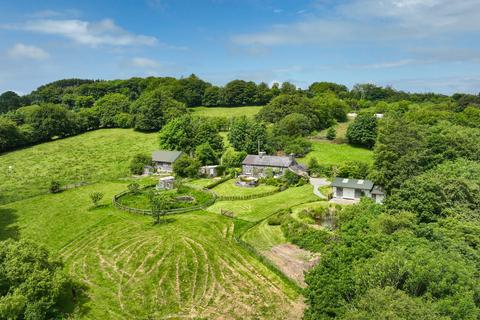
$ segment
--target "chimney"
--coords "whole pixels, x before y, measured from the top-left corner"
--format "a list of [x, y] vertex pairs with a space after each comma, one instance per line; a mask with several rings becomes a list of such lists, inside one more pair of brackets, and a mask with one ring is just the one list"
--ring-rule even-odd
[[292, 161], [296, 160], [295, 159], [295, 154], [294, 153], [290, 153], [289, 155], [289, 159]]
[[261, 150], [258, 154], [260, 157], [261, 158], [266, 155], [266, 152], [262, 151]]

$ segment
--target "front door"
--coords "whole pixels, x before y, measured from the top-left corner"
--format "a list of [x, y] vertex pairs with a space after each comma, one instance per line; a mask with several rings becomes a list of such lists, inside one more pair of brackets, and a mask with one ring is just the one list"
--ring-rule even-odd
[[336, 190], [336, 197], [338, 198], [342, 198], [343, 196], [343, 188], [339, 187], [337, 187]]

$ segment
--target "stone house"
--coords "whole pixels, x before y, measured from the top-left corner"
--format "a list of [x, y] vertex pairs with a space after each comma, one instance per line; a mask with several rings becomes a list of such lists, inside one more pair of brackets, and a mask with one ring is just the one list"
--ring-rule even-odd
[[152, 163], [154, 167], [157, 172], [173, 172], [173, 165], [176, 160], [182, 156], [183, 152], [181, 151], [157, 150], [159, 151], [154, 151], [152, 155]]
[[297, 163], [292, 155], [288, 156], [268, 156], [265, 152], [261, 152], [257, 155], [247, 155], [242, 164], [242, 174], [249, 176], [253, 176], [258, 177], [265, 176], [268, 170], [272, 170], [275, 176], [279, 176], [284, 174], [288, 170], [292, 167], [296, 166]]

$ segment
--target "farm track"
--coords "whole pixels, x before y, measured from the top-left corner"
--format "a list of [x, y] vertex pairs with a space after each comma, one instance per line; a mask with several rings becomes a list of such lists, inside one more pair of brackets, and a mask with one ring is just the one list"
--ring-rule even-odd
[[[285, 294], [282, 282], [255, 259], [232, 241], [234, 226], [230, 221], [214, 216], [189, 215], [191, 219], [201, 220], [199, 224], [189, 228], [187, 224], [177, 221], [153, 227], [149, 224], [128, 219], [119, 219], [93, 227], [61, 249], [60, 253], [65, 262], [70, 273], [89, 287], [86, 293], [90, 298], [95, 313], [87, 318], [124, 319], [144, 318], [148, 316], [158, 319], [176, 318], [181, 319], [201, 318], [216, 319], [243, 319], [248, 318], [279, 319], [286, 318], [290, 308], [294, 303], [293, 299]], [[188, 219], [185, 214], [177, 220]]]

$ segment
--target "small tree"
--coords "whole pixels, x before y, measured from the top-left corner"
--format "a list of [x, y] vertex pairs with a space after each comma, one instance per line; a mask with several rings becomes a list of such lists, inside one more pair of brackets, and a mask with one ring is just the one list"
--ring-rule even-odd
[[336, 137], [336, 131], [334, 127], [330, 127], [327, 132], [326, 137], [329, 140], [334, 140]]
[[173, 168], [174, 173], [179, 177], [186, 178], [186, 177], [193, 178], [197, 177], [199, 174], [199, 170], [201, 165], [199, 161], [199, 160], [190, 157], [186, 155], [184, 155], [181, 157], [174, 163]]
[[94, 206], [96, 207], [98, 206], [98, 202], [103, 198], [104, 194], [100, 192], [92, 192], [89, 196]]
[[144, 167], [148, 165], [151, 165], [151, 158], [148, 156], [144, 154], [136, 154], [132, 159], [130, 163], [130, 172], [133, 174], [140, 175], [144, 172]]
[[152, 212], [152, 216], [154, 219], [154, 224], [160, 224], [160, 217], [165, 215], [167, 210], [172, 209], [175, 204], [175, 200], [174, 195], [170, 192], [166, 191], [158, 194], [153, 194], [155, 193], [150, 194], [150, 204]]
[[61, 187], [60, 182], [56, 180], [52, 180], [50, 184], [50, 185], [49, 189], [50, 193], [57, 193], [61, 191]]

